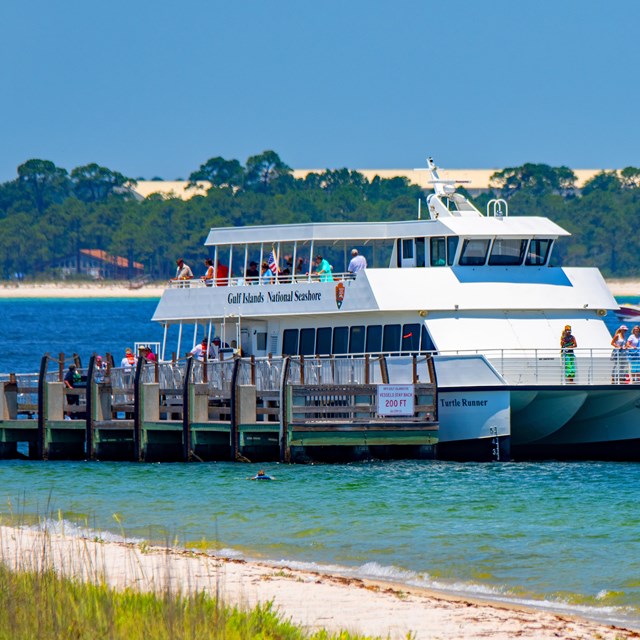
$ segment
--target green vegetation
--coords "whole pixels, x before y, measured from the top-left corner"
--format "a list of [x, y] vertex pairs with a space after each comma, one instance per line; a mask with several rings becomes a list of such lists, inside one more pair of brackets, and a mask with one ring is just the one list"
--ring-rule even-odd
[[[94, 163], [68, 171], [47, 160], [31, 159], [19, 166], [16, 179], [0, 185], [0, 277], [6, 278], [17, 272], [29, 277], [59, 277], [56, 265], [60, 260], [78, 257], [81, 249], [99, 249], [143, 263], [150, 278], [163, 279], [173, 276], [175, 257], [182, 256], [194, 267], [208, 255], [203, 243], [210, 227], [300, 222], [402, 220], [415, 219], [418, 198], [424, 195], [421, 189], [402, 178], [367, 180], [362, 174], [348, 169], [330, 170], [298, 180], [293, 178], [292, 171], [272, 150], [249, 158], [244, 166], [236, 160], [213, 157], [188, 176], [191, 183], [206, 179], [213, 185], [206, 196], [197, 196], [187, 201], [155, 194], [142, 201], [134, 199], [130, 188], [136, 181]], [[576, 177], [569, 168], [529, 163], [519, 167], [505, 169], [493, 175], [491, 192], [475, 199], [480, 210], [493, 196], [508, 198], [512, 215], [545, 215], [568, 229], [574, 236], [561, 241], [554, 253], [555, 264], [600, 266], [606, 276], [635, 276], [640, 270], [640, 236], [636, 231], [640, 206], [640, 170], [629, 166], [619, 173], [601, 172], [578, 193], [575, 187]]]
[[51, 571], [28, 573], [12, 573], [0, 563], [0, 640], [97, 640], [101, 639], [118, 640], [201, 640], [224, 638], [228, 640], [237, 640], [259, 638], [264, 640], [349, 639], [358, 637], [347, 633], [331, 634], [323, 631], [312, 634], [282, 619], [269, 604], [259, 606], [249, 612], [221, 605], [219, 601], [201, 593], [191, 596], [184, 596], [168, 593], [141, 593], [130, 590], [119, 592], [105, 585], [77, 582], [62, 578]]

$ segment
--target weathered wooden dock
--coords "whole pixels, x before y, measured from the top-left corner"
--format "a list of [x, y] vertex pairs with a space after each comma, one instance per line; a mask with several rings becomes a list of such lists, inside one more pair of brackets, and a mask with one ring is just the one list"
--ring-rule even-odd
[[[256, 461], [337, 461], [377, 458], [433, 458], [438, 432], [435, 373], [430, 356], [393, 357], [394, 382], [401, 379], [401, 388], [390, 384], [390, 363], [384, 356], [373, 358], [241, 358], [204, 362], [193, 359], [159, 363], [139, 360], [135, 368], [98, 367], [93, 357], [86, 369], [78, 368], [82, 381], [71, 390], [62, 382], [67, 364], [61, 354], [57, 359], [45, 354], [38, 374], [10, 374], [0, 385], [0, 458], [171, 461], [245, 460]], [[408, 397], [409, 407], [389, 416], [380, 411], [380, 390], [393, 393], [398, 387]]]

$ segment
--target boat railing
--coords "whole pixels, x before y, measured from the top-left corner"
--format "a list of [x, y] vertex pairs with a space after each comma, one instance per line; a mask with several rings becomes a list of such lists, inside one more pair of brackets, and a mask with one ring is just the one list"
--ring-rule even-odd
[[[325, 282], [329, 281], [325, 276], [314, 274], [304, 274], [292, 275], [280, 274], [272, 278], [258, 277], [238, 277], [234, 276], [222, 278], [217, 278], [206, 280], [201, 278], [197, 278], [184, 280], [170, 280], [168, 286], [171, 289], [187, 289], [213, 287], [226, 287], [287, 284], [299, 284]], [[350, 272], [332, 272], [331, 276], [333, 282], [353, 280], [358, 276]]]
[[503, 378], [508, 385], [548, 385], [552, 386], [569, 384], [586, 385], [600, 385], [640, 383], [640, 354], [636, 355], [623, 350], [617, 353], [608, 348], [587, 349], [577, 348], [563, 353], [561, 349], [516, 349], [438, 352], [442, 355], [483, 355]]
[[[525, 349], [457, 350], [435, 352], [393, 353], [375, 355], [355, 354], [327, 356], [292, 356], [289, 380], [311, 384], [350, 384], [381, 383], [400, 384], [429, 379], [427, 355], [458, 356], [483, 355], [508, 385], [562, 385], [566, 384], [597, 385], [640, 383], [640, 356], [624, 351], [615, 359], [610, 348], [592, 349], [575, 348], [572, 353], [562, 353], [560, 349]], [[278, 391], [281, 383], [284, 358], [276, 356], [259, 358], [240, 358], [237, 384], [254, 385], [258, 391]], [[231, 388], [235, 359], [221, 361], [195, 362], [191, 375], [191, 382], [206, 382], [212, 395], [228, 394]], [[155, 365], [151, 363], [144, 366], [142, 382], [154, 381], [154, 371], [158, 369], [158, 381], [162, 389], [183, 389], [185, 362], [162, 362]], [[113, 387], [120, 389], [133, 389], [133, 374], [114, 367], [111, 371]]]

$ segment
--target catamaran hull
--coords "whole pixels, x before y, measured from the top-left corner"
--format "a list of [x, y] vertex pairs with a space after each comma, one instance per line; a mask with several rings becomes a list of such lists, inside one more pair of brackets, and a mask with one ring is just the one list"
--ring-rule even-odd
[[640, 385], [602, 385], [578, 387], [511, 389], [511, 451], [515, 460], [527, 458], [640, 460]]
[[[436, 457], [442, 460], [477, 461], [507, 461], [511, 459], [567, 459], [640, 460], [640, 385], [615, 385], [583, 386], [563, 385], [559, 386], [504, 387], [498, 391], [494, 388], [445, 389], [439, 393], [440, 429]], [[467, 398], [487, 398], [485, 406], [480, 408], [459, 406]]]

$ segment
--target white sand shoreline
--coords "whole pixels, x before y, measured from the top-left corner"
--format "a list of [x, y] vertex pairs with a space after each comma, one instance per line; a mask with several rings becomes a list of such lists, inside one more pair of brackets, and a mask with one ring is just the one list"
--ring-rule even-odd
[[282, 616], [311, 630], [324, 629], [335, 632], [343, 630], [398, 640], [410, 634], [417, 640], [436, 638], [443, 640], [491, 638], [501, 640], [515, 637], [536, 640], [599, 638], [605, 640], [640, 637], [638, 632], [569, 616], [523, 607], [447, 595], [427, 590], [378, 581], [357, 579], [254, 562], [219, 558], [197, 553], [113, 542], [104, 542], [31, 530], [0, 526], [0, 559], [11, 568], [41, 571], [46, 565], [67, 576], [88, 580], [102, 579], [115, 588], [138, 588], [142, 590], [207, 591], [212, 595], [218, 593], [227, 604], [250, 608], [257, 604], [271, 601]]
[[[62, 282], [24, 283], [18, 284], [8, 283], [0, 284], [0, 299], [41, 298], [52, 298], [56, 299], [73, 298], [160, 298], [166, 287], [166, 283], [160, 282], [150, 283], [137, 289], [130, 289], [127, 281], [115, 281], [76, 283]], [[615, 279], [607, 280], [607, 284], [614, 296], [640, 296], [640, 279], [631, 278], [629, 279]]]

